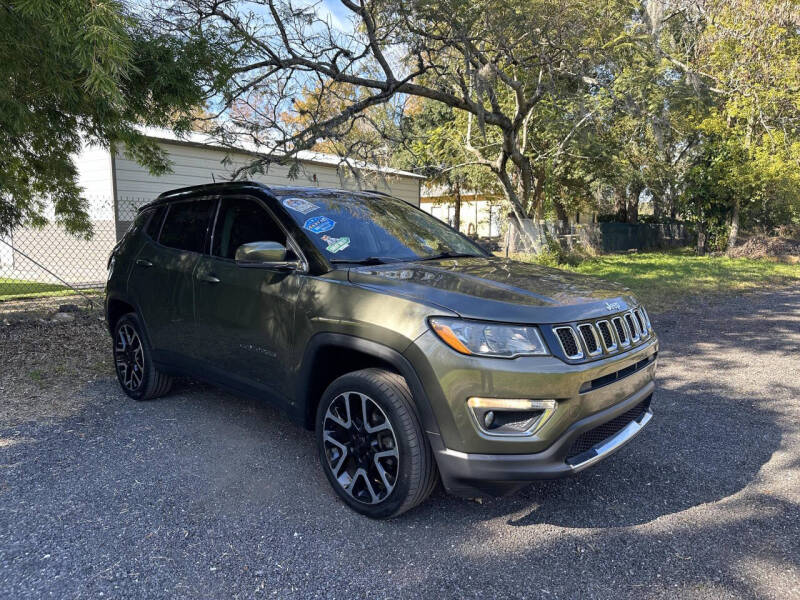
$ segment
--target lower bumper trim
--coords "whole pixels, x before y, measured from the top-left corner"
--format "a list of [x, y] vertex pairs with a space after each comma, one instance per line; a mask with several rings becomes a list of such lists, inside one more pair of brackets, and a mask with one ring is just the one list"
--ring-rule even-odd
[[567, 459], [566, 463], [570, 465], [573, 471], [577, 471], [588, 467], [601, 460], [615, 451], [639, 433], [641, 429], [649, 423], [653, 416], [652, 411], [648, 409], [643, 415], [639, 421], [632, 421], [616, 434], [585, 452], [572, 458]]
[[536, 480], [566, 477], [584, 470], [611, 455], [640, 433], [643, 428], [652, 420], [653, 414], [649, 407], [637, 418], [624, 426], [612, 435], [576, 456], [568, 457], [570, 450], [576, 439], [585, 433], [623, 415], [641, 403], [648, 401], [655, 388], [652, 381], [638, 391], [621, 402], [575, 423], [545, 451], [533, 454], [470, 454], [434, 446], [436, 458], [445, 488], [451, 493], [469, 496], [488, 494], [493, 495], [504, 495], [515, 491]]

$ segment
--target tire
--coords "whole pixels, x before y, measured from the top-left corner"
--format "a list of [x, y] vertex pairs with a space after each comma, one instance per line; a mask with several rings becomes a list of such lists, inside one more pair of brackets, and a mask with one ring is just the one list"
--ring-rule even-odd
[[152, 362], [151, 349], [140, 320], [135, 313], [129, 313], [122, 316], [115, 325], [112, 346], [113, 357], [115, 369], [120, 386], [125, 393], [133, 399], [142, 401], [157, 398], [164, 395], [170, 390], [172, 383], [172, 378], [158, 371]]
[[411, 394], [404, 377], [375, 367], [343, 375], [330, 384], [321, 398], [316, 414], [316, 438], [322, 467], [330, 483], [341, 499], [357, 512], [374, 519], [385, 519], [395, 517], [418, 505], [430, 495], [438, 481], [438, 473], [432, 451], [416, 414]]

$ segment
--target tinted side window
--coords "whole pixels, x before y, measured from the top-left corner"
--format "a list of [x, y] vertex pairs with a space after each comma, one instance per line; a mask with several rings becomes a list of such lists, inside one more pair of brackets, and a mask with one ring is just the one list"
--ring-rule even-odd
[[196, 200], [198, 201], [177, 202], [170, 205], [160, 235], [159, 242], [166, 246], [182, 250], [203, 253], [205, 240], [212, 208], [214, 204], [214, 200]]
[[157, 239], [163, 220], [164, 214], [167, 206], [163, 205], [156, 209], [149, 211], [152, 215], [152, 217], [148, 223], [144, 233], [153, 239]]
[[273, 241], [286, 245], [286, 235], [266, 210], [255, 200], [243, 198], [223, 199], [216, 223], [213, 242], [212, 254], [223, 258], [234, 259], [237, 248], [243, 244], [260, 241]]

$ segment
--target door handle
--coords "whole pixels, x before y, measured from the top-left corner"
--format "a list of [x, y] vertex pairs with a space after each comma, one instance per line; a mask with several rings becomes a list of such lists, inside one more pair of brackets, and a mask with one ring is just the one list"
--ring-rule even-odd
[[220, 279], [215, 276], [211, 274], [198, 274], [197, 279], [204, 282], [213, 284], [220, 283]]
[[137, 259], [135, 262], [136, 265], [141, 267], [148, 268], [153, 266], [153, 264], [151, 261], [144, 259]]

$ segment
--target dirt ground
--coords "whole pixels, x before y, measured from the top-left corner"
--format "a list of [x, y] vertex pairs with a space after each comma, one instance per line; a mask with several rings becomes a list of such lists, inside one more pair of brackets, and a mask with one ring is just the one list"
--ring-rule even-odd
[[[110, 338], [105, 327], [102, 309], [102, 298], [93, 298], [93, 307], [81, 296], [6, 302], [0, 304], [0, 422], [5, 425], [14, 425], [27, 421], [71, 416], [86, 406], [86, 399], [73, 391], [99, 378], [114, 377], [110, 352]], [[66, 311], [59, 314], [59, 307], [65, 307]]]

